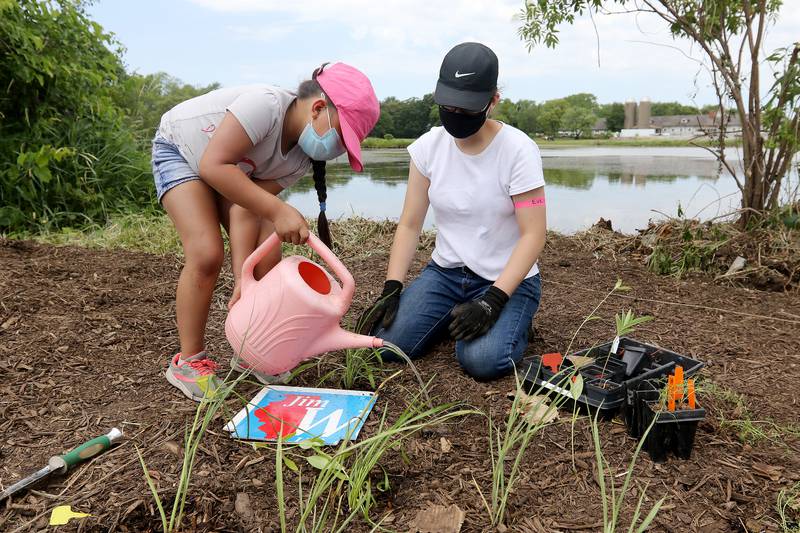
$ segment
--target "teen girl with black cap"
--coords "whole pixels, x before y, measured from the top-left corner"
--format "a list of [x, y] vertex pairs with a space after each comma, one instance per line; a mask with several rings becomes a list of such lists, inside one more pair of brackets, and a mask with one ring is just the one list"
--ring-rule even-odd
[[[415, 359], [427, 353], [435, 342], [448, 334], [456, 339], [456, 356], [463, 369], [476, 379], [489, 380], [510, 372], [526, 348], [531, 321], [539, 305], [541, 286], [537, 260], [544, 247], [546, 231], [544, 184], [540, 153], [536, 144], [522, 131], [487, 117], [500, 98], [497, 89], [498, 59], [490, 49], [479, 43], [462, 43], [451, 50], [444, 58], [434, 96], [443, 126], [433, 128], [408, 147], [411, 158], [408, 186], [404, 205], [393, 243], [383, 295], [365, 314], [361, 322], [380, 337], [395, 344]], [[433, 207], [437, 229], [436, 243], [431, 262], [404, 292], [402, 286], [417, 249], [418, 240], [429, 205]]]

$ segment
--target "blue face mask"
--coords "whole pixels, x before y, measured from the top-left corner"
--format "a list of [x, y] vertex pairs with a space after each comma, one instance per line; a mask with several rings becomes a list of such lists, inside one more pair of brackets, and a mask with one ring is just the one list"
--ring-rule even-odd
[[306, 125], [298, 140], [298, 144], [304, 153], [309, 156], [312, 160], [323, 161], [331, 160], [345, 153], [346, 150], [342, 143], [338, 133], [332, 126], [330, 116], [329, 109], [326, 105], [326, 110], [328, 115], [329, 129], [324, 135], [320, 136], [314, 128], [311, 122]]

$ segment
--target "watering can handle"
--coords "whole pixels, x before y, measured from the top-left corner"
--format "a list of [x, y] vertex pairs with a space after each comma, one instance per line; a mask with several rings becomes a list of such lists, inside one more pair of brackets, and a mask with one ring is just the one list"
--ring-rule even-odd
[[249, 290], [256, 282], [253, 272], [255, 267], [275, 246], [281, 244], [277, 233], [273, 233], [247, 257], [243, 263], [242, 272], [241, 286], [242, 295], [246, 294]]
[[342, 291], [340, 304], [341, 308], [340, 313], [343, 316], [347, 311], [353, 298], [355, 287], [355, 283], [351, 274], [345, 266], [333, 252], [315, 235], [310, 233], [307, 241], [310, 246], [332, 269], [334, 273], [342, 282]]
[[[343, 314], [347, 311], [354, 293], [355, 285], [353, 277], [344, 265], [336, 256], [318, 237], [310, 233], [307, 243], [332, 269], [334, 273], [342, 282], [342, 298], [341, 305]], [[277, 234], [273, 232], [244, 262], [242, 272], [242, 294], [246, 293], [256, 282], [253, 273], [255, 267], [280, 241]]]

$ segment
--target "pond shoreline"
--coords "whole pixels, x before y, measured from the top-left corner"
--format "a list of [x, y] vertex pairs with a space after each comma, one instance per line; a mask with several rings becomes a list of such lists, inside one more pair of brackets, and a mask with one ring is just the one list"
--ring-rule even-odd
[[[546, 140], [540, 137], [534, 137], [533, 140], [541, 147], [550, 147], [554, 148], [565, 147], [586, 147], [603, 146], [626, 147], [688, 147], [692, 146], [711, 147], [716, 146], [716, 141], [705, 138], [694, 139], [690, 138], [653, 137], [645, 138], [600, 138], [578, 139], [561, 138], [553, 140]], [[362, 150], [404, 148], [411, 144], [416, 139], [397, 138], [387, 139], [381, 138], [369, 137], [362, 142]], [[726, 145], [732, 147], [741, 145], [741, 139], [727, 139]]]

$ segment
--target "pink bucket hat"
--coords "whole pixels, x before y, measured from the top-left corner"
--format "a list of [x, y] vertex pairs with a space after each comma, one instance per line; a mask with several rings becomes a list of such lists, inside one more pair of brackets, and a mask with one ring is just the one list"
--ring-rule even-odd
[[343, 140], [351, 167], [359, 173], [363, 170], [361, 155], [361, 141], [367, 137], [379, 119], [380, 111], [380, 106], [372, 86], [365, 74], [353, 67], [343, 63], [336, 63], [323, 69], [321, 73], [317, 74], [316, 80], [330, 99], [336, 108], [343, 136]]

